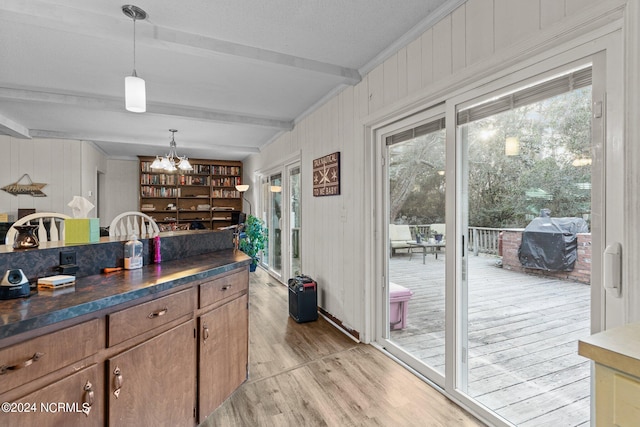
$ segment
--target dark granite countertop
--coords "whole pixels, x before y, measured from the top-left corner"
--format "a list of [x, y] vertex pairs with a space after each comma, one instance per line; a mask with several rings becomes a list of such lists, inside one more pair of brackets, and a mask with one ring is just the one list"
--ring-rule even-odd
[[125, 270], [108, 274], [95, 275], [76, 279], [75, 290], [54, 295], [46, 292], [32, 293], [31, 297], [0, 301], [0, 340], [15, 335], [55, 323], [101, 310], [192, 282], [214, 276], [250, 264], [250, 258], [241, 252], [230, 249], [207, 253], [178, 260], [148, 265], [136, 270]]

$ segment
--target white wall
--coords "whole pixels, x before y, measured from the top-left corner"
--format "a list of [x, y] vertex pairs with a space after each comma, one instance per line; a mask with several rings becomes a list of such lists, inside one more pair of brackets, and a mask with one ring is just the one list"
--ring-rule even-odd
[[139, 166], [138, 160], [114, 160], [108, 159], [107, 163], [105, 179], [105, 188], [106, 194], [104, 198], [105, 202], [101, 208], [103, 213], [103, 218], [101, 218], [101, 226], [108, 226], [113, 218], [122, 212], [139, 210], [139, 188], [138, 184], [139, 180], [139, 174], [138, 170]]
[[[245, 159], [245, 179], [252, 177], [252, 171], [273, 167], [281, 159], [299, 150], [302, 154], [302, 209], [303, 227], [302, 240], [303, 272], [318, 280], [320, 293], [319, 304], [349, 327], [362, 332], [366, 330], [367, 318], [365, 265], [371, 261], [364, 243], [366, 230], [362, 223], [373, 214], [367, 211], [365, 189], [367, 148], [364, 125], [374, 119], [379, 121], [415, 107], [414, 103], [420, 99], [444, 97], [449, 92], [476, 81], [490, 70], [526, 60], [526, 53], [552, 48], [557, 40], [565, 41], [571, 29], [575, 37], [590, 31], [598, 31], [591, 22], [626, 4], [624, 1], [580, 0], [470, 0], [370, 72], [358, 85], [346, 89], [297, 124], [293, 130], [283, 135], [257, 154]], [[314, 198], [311, 194], [311, 160], [335, 151], [341, 151], [341, 196]], [[625, 20], [627, 26], [637, 26], [637, 16]], [[632, 76], [639, 76], [637, 64]], [[633, 197], [633, 189], [627, 189], [627, 195]], [[251, 194], [252, 202], [257, 202], [257, 195]], [[638, 97], [628, 100], [637, 105]], [[635, 308], [636, 316], [640, 317], [640, 309]], [[636, 5], [630, 9], [637, 15]], [[605, 19], [601, 26], [610, 23]]]
[[[123, 211], [138, 210], [138, 160], [110, 160], [90, 142], [71, 140], [47, 139], [21, 139], [0, 135], [0, 150], [5, 165], [0, 170], [0, 187], [16, 182], [26, 172], [33, 181], [47, 184], [42, 190], [48, 197], [33, 197], [26, 195], [14, 196], [4, 191], [0, 191], [0, 213], [7, 213], [17, 218], [17, 208], [32, 208], [38, 211], [47, 211], [72, 214], [68, 204], [76, 195], [80, 195], [96, 205], [98, 192], [97, 172], [104, 173], [106, 194], [101, 197], [103, 201], [103, 215], [100, 219], [101, 226], [108, 226], [113, 218]], [[89, 214], [94, 218], [97, 214], [94, 208]]]
[[[81, 193], [77, 194], [88, 200], [95, 206], [97, 206], [98, 187], [97, 172], [105, 173], [107, 168], [107, 160], [105, 155], [90, 142], [82, 142], [81, 165]], [[97, 208], [94, 208], [89, 214], [90, 217], [98, 217]]]
[[21, 139], [0, 135], [0, 149], [2, 153], [3, 166], [0, 170], [0, 188], [15, 182], [25, 173], [29, 175], [32, 181], [47, 184], [42, 190], [48, 197], [33, 197], [29, 195], [14, 196], [4, 191], [0, 191], [0, 212], [12, 214], [16, 219], [18, 208], [32, 208], [38, 211], [48, 211], [71, 214], [71, 210], [67, 205], [75, 195], [80, 195], [82, 191], [81, 165], [82, 161], [82, 142], [70, 140], [36, 139]]

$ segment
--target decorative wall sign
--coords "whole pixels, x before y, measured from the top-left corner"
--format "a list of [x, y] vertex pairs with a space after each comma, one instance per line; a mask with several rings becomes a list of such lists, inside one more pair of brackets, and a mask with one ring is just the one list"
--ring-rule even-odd
[[[34, 183], [28, 174], [24, 174], [21, 178], [14, 183], [5, 186], [1, 188], [3, 190], [15, 196], [22, 195], [30, 195], [34, 197], [46, 197], [46, 194], [41, 191], [42, 188], [48, 184], [44, 183]], [[24, 180], [24, 184], [20, 182]]]
[[314, 160], [313, 161], [313, 196], [325, 196], [340, 195], [340, 152], [336, 152]]

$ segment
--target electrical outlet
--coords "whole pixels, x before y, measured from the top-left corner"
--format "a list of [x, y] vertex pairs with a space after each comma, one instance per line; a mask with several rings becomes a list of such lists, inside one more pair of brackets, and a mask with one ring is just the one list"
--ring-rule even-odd
[[60, 253], [60, 265], [72, 265], [76, 264], [76, 252], [74, 251], [63, 251], [61, 252]]

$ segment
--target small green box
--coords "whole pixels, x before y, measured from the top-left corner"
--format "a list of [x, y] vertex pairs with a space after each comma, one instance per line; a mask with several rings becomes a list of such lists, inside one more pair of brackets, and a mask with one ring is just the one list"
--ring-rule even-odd
[[99, 242], [100, 238], [99, 222], [99, 218], [82, 218], [80, 219], [65, 219], [64, 224], [65, 244], [90, 243]]

